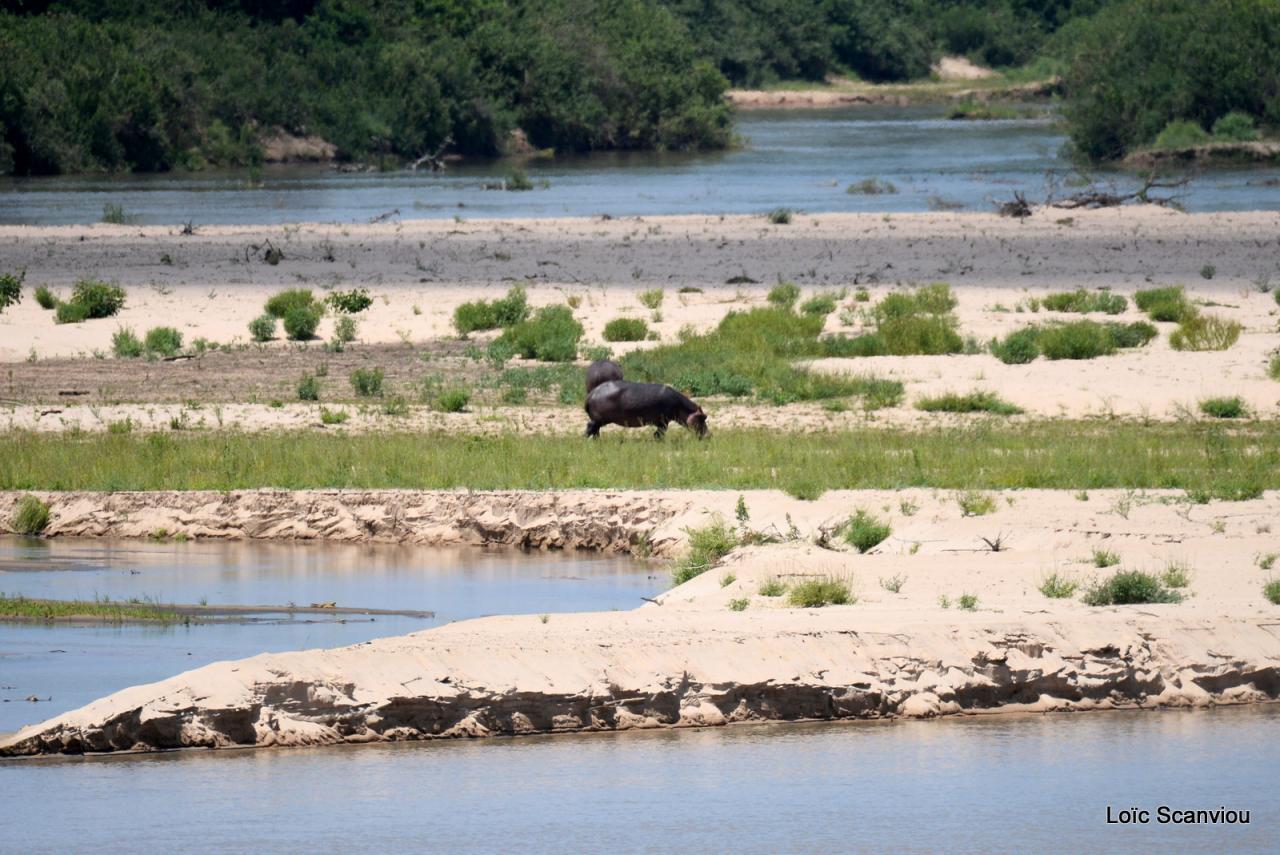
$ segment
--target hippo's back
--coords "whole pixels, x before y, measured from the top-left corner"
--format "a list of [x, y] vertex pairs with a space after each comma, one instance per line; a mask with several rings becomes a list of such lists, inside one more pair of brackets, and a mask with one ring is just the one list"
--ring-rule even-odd
[[589, 365], [586, 371], [586, 392], [588, 397], [595, 388], [607, 382], [623, 380], [623, 374], [620, 364], [610, 360], [596, 360]]

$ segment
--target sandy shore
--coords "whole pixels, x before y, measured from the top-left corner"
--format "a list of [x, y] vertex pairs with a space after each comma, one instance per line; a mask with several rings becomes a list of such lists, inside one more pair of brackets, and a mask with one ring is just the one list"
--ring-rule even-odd
[[[132, 688], [18, 733], [0, 744], [0, 754], [313, 744], [643, 727], [714, 725], [738, 721], [924, 716], [983, 712], [1072, 710], [1256, 702], [1280, 697], [1280, 612], [1261, 596], [1263, 556], [1280, 547], [1270, 527], [1280, 509], [1280, 493], [1247, 502], [1191, 505], [1171, 493], [1017, 491], [994, 495], [996, 510], [985, 516], [964, 516], [953, 494], [918, 490], [894, 492], [834, 492], [813, 503], [770, 492], [745, 493], [752, 528], [796, 537], [795, 541], [741, 548], [712, 570], [632, 612], [486, 618], [342, 649], [267, 655], [208, 666], [156, 684]], [[133, 518], [144, 506], [167, 524], [197, 526], [214, 517], [232, 517], [247, 537], [254, 507], [264, 507], [261, 536], [316, 536], [307, 519], [349, 517], [337, 527], [346, 538], [398, 500], [401, 507], [444, 506], [463, 494], [242, 494], [219, 499], [160, 494], [66, 496], [55, 503], [55, 524], [69, 532], [88, 519]], [[571, 545], [581, 527], [623, 519], [662, 551], [678, 549], [681, 527], [702, 524], [717, 513], [730, 520], [736, 496], [711, 492], [624, 494], [573, 491], [555, 494], [501, 494], [488, 499], [487, 524], [462, 536], [508, 542], [523, 518], [558, 517], [561, 546]], [[1090, 563], [1095, 547], [1116, 552], [1123, 567], [1159, 573], [1175, 562], [1190, 575], [1182, 604], [1091, 608], [1074, 599], [1047, 599], [1037, 588], [1053, 572], [1081, 583], [1109, 573]], [[759, 593], [763, 581], [794, 583], [810, 576], [847, 579], [858, 602], [807, 610]], [[890, 520], [893, 535], [867, 554], [815, 545], [856, 507]], [[293, 528], [271, 526], [294, 515], [288, 502], [314, 506]], [[965, 593], [977, 599], [971, 612], [956, 607]], [[390, 530], [380, 523], [364, 527], [368, 538]], [[1001, 551], [992, 553], [983, 538], [1001, 540]], [[882, 579], [901, 582], [895, 594]]]

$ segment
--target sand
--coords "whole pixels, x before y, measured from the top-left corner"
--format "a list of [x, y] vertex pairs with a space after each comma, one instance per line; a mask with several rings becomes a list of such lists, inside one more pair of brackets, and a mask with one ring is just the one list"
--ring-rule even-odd
[[[1280, 546], [1270, 527], [1280, 509], [1280, 493], [1247, 502], [1191, 505], [1172, 493], [1017, 491], [995, 494], [996, 509], [983, 517], [964, 516], [953, 494], [915, 489], [901, 492], [833, 492], [812, 503], [765, 491], [744, 493], [752, 528], [796, 536], [789, 542], [741, 548], [718, 567], [631, 612], [484, 618], [347, 648], [266, 655], [207, 667], [121, 692], [0, 741], [0, 754], [313, 744], [670, 726], [703, 726], [745, 721], [856, 718], [1203, 705], [1265, 701], [1280, 697], [1280, 611], [1262, 598], [1265, 556]], [[163, 494], [116, 497], [74, 493], [55, 503], [55, 525], [68, 532], [85, 519], [128, 516], [149, 506], [167, 523], [194, 527], [231, 516], [245, 537], [257, 507], [266, 507], [259, 536], [313, 536], [304, 523], [275, 529], [284, 503], [315, 503], [314, 519], [347, 505], [351, 518], [386, 519], [375, 506], [442, 507], [462, 494], [244, 494], [219, 499]], [[634, 509], [648, 508], [649, 537], [664, 552], [678, 551], [680, 529], [719, 515], [731, 520], [736, 496], [718, 493], [569, 493], [506, 495], [490, 499], [486, 527], [496, 540], [553, 507], [565, 546], [600, 516], [639, 523]], [[1086, 584], [1107, 572], [1090, 563], [1094, 547], [1117, 552], [1123, 567], [1160, 573], [1175, 562], [1191, 577], [1180, 604], [1091, 608], [1074, 599], [1048, 600], [1037, 588], [1051, 571]], [[813, 575], [849, 580], [857, 603], [806, 610], [758, 593], [761, 582], [775, 578], [790, 584]], [[823, 536], [859, 506], [890, 520], [893, 536], [864, 556]], [[964, 593], [978, 598], [972, 612], [957, 608]], [[880, 582], [895, 576], [903, 582], [897, 594]], [[994, 554], [981, 538], [1000, 539], [1002, 550]], [[748, 600], [743, 612], [728, 608], [735, 599]], [[361, 527], [346, 523], [344, 538]]]

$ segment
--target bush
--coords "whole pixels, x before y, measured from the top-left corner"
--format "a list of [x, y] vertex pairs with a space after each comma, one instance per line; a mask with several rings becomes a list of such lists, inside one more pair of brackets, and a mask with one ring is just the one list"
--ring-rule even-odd
[[963, 516], [967, 517], [974, 516], [982, 516], [994, 512], [996, 505], [995, 500], [991, 495], [975, 490], [970, 490], [959, 493], [955, 497]]
[[1091, 292], [1082, 288], [1072, 292], [1060, 292], [1047, 295], [1041, 302], [1044, 308], [1051, 311], [1078, 313], [1102, 312], [1108, 314], [1121, 314], [1127, 307], [1127, 301], [1123, 296], [1103, 291]]
[[454, 413], [465, 411], [470, 399], [470, 391], [461, 387], [442, 391], [436, 397], [433, 403], [433, 408], [439, 412]]
[[1078, 321], [1069, 323], [1049, 325], [1041, 329], [1037, 340], [1042, 354], [1049, 360], [1069, 359], [1074, 360], [1090, 359], [1114, 353], [1116, 348], [1114, 341], [1105, 326], [1092, 321]]
[[297, 388], [297, 393], [299, 400], [308, 401], [319, 401], [319, 381], [315, 376], [308, 374], [300, 378]]
[[34, 290], [34, 296], [37, 303], [43, 310], [51, 310], [55, 309], [58, 303], [58, 299], [52, 290], [46, 285], [42, 284]]
[[181, 350], [183, 337], [181, 333], [172, 327], [155, 327], [148, 331], [145, 338], [145, 348], [148, 353], [154, 353], [166, 356], [174, 356]]
[[1242, 399], [1238, 397], [1219, 397], [1202, 400], [1199, 404], [1200, 411], [1209, 417], [1224, 419], [1233, 419], [1243, 417], [1246, 413], [1246, 409]]
[[1263, 592], [1266, 599], [1273, 604], [1280, 605], [1280, 580], [1271, 580], [1264, 584], [1263, 588]]
[[772, 210], [768, 215], [768, 219], [771, 224], [778, 225], [789, 225], [792, 221], [793, 213], [791, 209], [783, 207]]
[[114, 355], [119, 358], [140, 358], [145, 350], [143, 344], [132, 330], [126, 327], [120, 327], [112, 336], [112, 347]]
[[303, 309], [315, 312], [318, 318], [320, 311], [310, 289], [290, 289], [273, 294], [265, 303], [265, 312], [275, 318], [285, 319], [292, 310]]
[[573, 316], [571, 308], [563, 305], [540, 308], [531, 319], [522, 321], [507, 329], [501, 337], [518, 353], [525, 358], [553, 362], [569, 362], [576, 358], [578, 345], [583, 333], [583, 327]]
[[928, 412], [943, 412], [962, 413], [985, 412], [998, 415], [1013, 415], [1023, 413], [1022, 409], [1005, 401], [992, 392], [976, 391], [963, 395], [950, 393], [939, 396], [919, 399], [915, 405], [917, 409]]
[[89, 319], [89, 308], [81, 303], [71, 302], [63, 302], [58, 304], [55, 313], [55, 323], [59, 324], [76, 323], [81, 323]]
[[1166, 124], [1154, 141], [1154, 148], [1164, 150], [1172, 150], [1189, 148], [1205, 144], [1210, 140], [1209, 134], [1196, 122], [1184, 119], [1175, 119]]
[[1139, 571], [1121, 571], [1092, 587], [1085, 595], [1083, 600], [1086, 605], [1098, 606], [1154, 603], [1181, 603], [1182, 597], [1178, 592], [1167, 589], [1154, 575]]
[[1136, 291], [1134, 299], [1139, 309], [1148, 314], [1151, 320], [1162, 322], [1179, 322], [1196, 314], [1194, 307], [1187, 301], [1184, 290], [1180, 285]]
[[651, 310], [657, 310], [662, 304], [664, 297], [664, 290], [659, 288], [646, 290], [639, 293], [637, 299], [643, 306]]
[[326, 297], [325, 302], [336, 312], [351, 314], [362, 312], [369, 308], [373, 301], [365, 287], [346, 291], [334, 291]]
[[125, 305], [126, 293], [122, 287], [95, 280], [80, 280], [74, 286], [70, 302], [85, 308], [85, 318], [97, 319], [115, 316]]
[[870, 195], [893, 194], [898, 193], [898, 188], [890, 181], [873, 178], [867, 178], [849, 185], [846, 189], [847, 194], [859, 194]]
[[1078, 582], [1055, 572], [1042, 579], [1039, 589], [1042, 594], [1048, 598], [1060, 599], [1071, 597], [1078, 588]]
[[813, 608], [822, 607], [829, 604], [841, 605], [854, 603], [857, 599], [852, 596], [849, 582], [844, 579], [833, 577], [811, 578], [795, 583], [788, 592], [788, 601], [791, 606], [802, 608]]
[[1205, 315], [1191, 317], [1182, 321], [1177, 329], [1170, 334], [1170, 346], [1177, 351], [1219, 351], [1228, 349], [1236, 343], [1243, 328], [1238, 322], [1225, 320], [1216, 316]]
[[455, 309], [454, 318], [454, 325], [460, 335], [466, 336], [469, 332], [511, 327], [527, 319], [529, 315], [526, 289], [518, 285], [511, 288], [504, 298], [492, 301], [481, 300], [462, 304]]
[[8, 273], [0, 274], [0, 314], [9, 306], [19, 303], [22, 295], [22, 285], [25, 275], [25, 271], [16, 274]]
[[379, 368], [360, 368], [353, 371], [349, 378], [352, 388], [358, 396], [363, 397], [381, 396], [384, 376], [383, 370]]
[[1002, 362], [1006, 364], [1025, 364], [1031, 362], [1040, 354], [1039, 341], [1039, 328], [1033, 326], [1009, 333], [1003, 340], [993, 340], [990, 346], [991, 353]]
[[305, 341], [314, 338], [321, 319], [321, 313], [318, 305], [312, 304], [305, 306], [295, 306], [290, 308], [284, 316], [283, 325], [286, 335], [290, 340]]
[[38, 535], [46, 529], [50, 521], [50, 512], [48, 506], [35, 496], [28, 494], [21, 497], [17, 503], [11, 523], [13, 529], [16, 533], [26, 535]]
[[889, 524], [878, 519], [873, 515], [859, 508], [853, 516], [849, 518], [839, 531], [841, 537], [849, 544], [857, 549], [859, 553], [866, 553], [890, 536], [891, 528]]
[[322, 425], [333, 425], [342, 424], [348, 421], [349, 417], [349, 413], [345, 410], [330, 410], [322, 406], [319, 414]]
[[1127, 324], [1109, 323], [1105, 325], [1109, 335], [1117, 348], [1133, 348], [1143, 346], [1158, 336], [1158, 330], [1150, 323], [1140, 321]]
[[758, 595], [772, 598], [780, 596], [787, 591], [787, 586], [776, 577], [772, 577], [761, 582], [758, 588]]
[[503, 189], [510, 191], [530, 191], [534, 189], [534, 184], [525, 171], [519, 167], [513, 167], [509, 172], [503, 184]]
[[250, 322], [248, 327], [252, 341], [262, 343], [271, 340], [275, 337], [277, 318], [269, 313], [265, 313]]
[[768, 292], [767, 299], [770, 304], [780, 308], [792, 308], [800, 297], [800, 288], [791, 282], [781, 282]]
[[645, 339], [648, 333], [647, 323], [643, 319], [625, 318], [616, 318], [605, 325], [603, 332], [603, 339], [608, 342], [620, 342], [641, 341]]
[[351, 343], [357, 338], [357, 320], [349, 315], [343, 315], [336, 320], [334, 326], [334, 334], [335, 338], [339, 343], [344, 344]]
[[837, 304], [837, 295], [828, 292], [815, 295], [801, 305], [800, 310], [802, 314], [825, 317], [835, 311]]
[[684, 529], [689, 537], [689, 552], [677, 562], [673, 571], [673, 585], [680, 585], [710, 569], [734, 548], [738, 545], [738, 538], [733, 529], [722, 519], [718, 517], [712, 522], [701, 528]]
[[1215, 121], [1212, 127], [1212, 135], [1216, 141], [1237, 142], [1248, 142], [1257, 140], [1259, 136], [1252, 116], [1238, 110], [1229, 112]]

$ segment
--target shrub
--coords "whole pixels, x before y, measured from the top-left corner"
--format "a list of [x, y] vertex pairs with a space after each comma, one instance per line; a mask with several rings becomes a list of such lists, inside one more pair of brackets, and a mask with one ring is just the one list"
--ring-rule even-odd
[[455, 413], [464, 411], [470, 401], [470, 391], [464, 388], [455, 388], [441, 391], [435, 398], [433, 402], [433, 407], [436, 411], [448, 413]]
[[1280, 350], [1272, 353], [1269, 357], [1267, 369], [1267, 374], [1271, 379], [1280, 381]]
[[835, 311], [837, 303], [837, 296], [829, 292], [815, 295], [801, 305], [800, 310], [802, 314], [825, 317]]
[[640, 292], [637, 297], [638, 301], [645, 307], [651, 310], [657, 310], [661, 305], [664, 298], [664, 289], [651, 289]]
[[462, 304], [455, 309], [454, 318], [454, 325], [460, 335], [466, 336], [469, 332], [511, 327], [527, 319], [529, 315], [529, 308], [527, 304], [527, 293], [524, 287], [518, 285], [511, 288], [504, 297], [493, 301], [480, 300]]
[[330, 410], [322, 406], [319, 413], [322, 425], [331, 425], [342, 424], [348, 421], [349, 417], [349, 413], [345, 410]]
[[250, 322], [248, 327], [252, 340], [260, 343], [269, 341], [275, 337], [277, 318], [269, 313], [265, 313]]
[[114, 316], [125, 306], [126, 294], [122, 287], [95, 280], [80, 280], [74, 286], [70, 302], [85, 308], [87, 318], [97, 319]]
[[639, 341], [644, 340], [648, 333], [647, 323], [643, 319], [627, 318], [616, 318], [605, 325], [603, 332], [603, 339], [608, 342]]
[[55, 313], [55, 323], [59, 324], [76, 323], [81, 323], [89, 318], [89, 311], [88, 307], [82, 304], [74, 302], [63, 302], [58, 304]]
[[880, 520], [873, 515], [860, 508], [841, 528], [839, 533], [847, 543], [855, 547], [859, 553], [866, 553], [890, 536], [891, 528], [889, 524]]
[[1139, 290], [1135, 294], [1134, 300], [1140, 310], [1148, 314], [1151, 320], [1162, 322], [1179, 322], [1195, 314], [1195, 310], [1187, 300], [1182, 286], [1165, 287]]
[[1058, 599], [1071, 597], [1078, 588], [1078, 582], [1055, 572], [1043, 578], [1039, 587], [1040, 592], [1048, 598]]
[[563, 305], [540, 308], [531, 319], [522, 321], [507, 329], [501, 337], [518, 353], [525, 358], [553, 362], [567, 362], [576, 359], [578, 345], [583, 333], [583, 327], [573, 316], [571, 308]]
[[1120, 557], [1116, 552], [1112, 551], [1098, 549], [1094, 549], [1092, 553], [1091, 559], [1094, 566], [1100, 568], [1105, 568], [1116, 565], [1120, 563]]
[[1210, 140], [1210, 136], [1199, 123], [1186, 119], [1175, 119], [1168, 122], [1157, 136], [1154, 142], [1154, 147], [1158, 149], [1180, 149], [1193, 147], [1205, 144]]
[[19, 303], [22, 295], [22, 286], [25, 276], [25, 271], [16, 274], [8, 273], [0, 274], [0, 314], [9, 306]]
[[334, 327], [334, 332], [335, 338], [339, 343], [346, 344], [352, 342], [356, 339], [358, 326], [356, 319], [347, 314], [337, 318]]
[[1254, 141], [1259, 138], [1253, 117], [1241, 111], [1234, 110], [1216, 119], [1212, 127], [1212, 134], [1215, 140], [1233, 142], [1245, 142]]
[[979, 600], [977, 596], [969, 593], [962, 593], [958, 599], [958, 606], [961, 610], [972, 611], [976, 611]]
[[780, 596], [786, 592], [787, 587], [782, 581], [775, 577], [770, 578], [762, 581], [758, 589], [758, 595], [772, 598]]
[[143, 344], [132, 330], [126, 327], [122, 327], [117, 329], [112, 338], [112, 347], [114, 355], [119, 358], [140, 358], [145, 350]]
[[182, 334], [173, 327], [154, 327], [148, 331], [145, 338], [145, 348], [147, 352], [168, 356], [176, 355], [182, 348]]
[[327, 296], [325, 301], [334, 311], [349, 314], [359, 313], [369, 308], [373, 301], [365, 287], [346, 291], [334, 291]]
[[[311, 289], [289, 289], [272, 295], [265, 303], [265, 312], [275, 318], [286, 319], [291, 310], [300, 309], [312, 310], [316, 305]], [[320, 314], [317, 308], [316, 315]]]
[[55, 309], [58, 303], [58, 299], [52, 290], [47, 285], [43, 284], [35, 288], [34, 296], [37, 303], [42, 309], [49, 310]]
[[1186, 587], [1190, 584], [1191, 576], [1191, 570], [1185, 563], [1177, 562], [1172, 562], [1167, 565], [1160, 578], [1163, 584], [1170, 588], [1182, 588]]
[[534, 189], [534, 184], [525, 171], [519, 167], [513, 167], [508, 174], [503, 184], [503, 188], [508, 191], [513, 191], [517, 192], [530, 191]]
[[750, 601], [748, 598], [737, 598], [729, 600], [728, 607], [731, 611], [738, 612], [744, 611], [749, 605]]
[[790, 309], [798, 301], [800, 294], [800, 288], [791, 282], [781, 282], [769, 291], [767, 297], [768, 302], [777, 307]]
[[948, 354], [962, 352], [964, 344], [956, 329], [956, 319], [951, 312], [958, 303], [945, 283], [933, 283], [912, 290], [889, 293], [871, 311], [876, 327], [876, 334], [885, 355]]
[[290, 340], [305, 341], [314, 338], [320, 322], [321, 315], [319, 307], [314, 304], [304, 306], [295, 306], [289, 309], [284, 316], [283, 325], [286, 335]]
[[1214, 418], [1227, 419], [1233, 419], [1243, 417], [1246, 413], [1246, 408], [1241, 398], [1237, 396], [1231, 397], [1219, 397], [1202, 400], [1199, 404], [1200, 411], [1205, 414]]
[[873, 178], [867, 178], [851, 184], [845, 189], [848, 194], [878, 195], [885, 194], [896, 194], [899, 190], [892, 182]]
[[1058, 312], [1081, 313], [1101, 312], [1108, 314], [1121, 314], [1127, 307], [1127, 301], [1123, 296], [1104, 291], [1091, 292], [1081, 288], [1071, 292], [1059, 292], [1048, 295], [1040, 301], [1045, 309]]
[[1074, 360], [1090, 359], [1114, 353], [1116, 347], [1112, 337], [1104, 325], [1091, 321], [1077, 321], [1069, 323], [1048, 325], [1042, 328], [1038, 337], [1038, 343], [1042, 354], [1049, 360], [1069, 359]]
[[673, 584], [680, 585], [708, 570], [739, 544], [735, 531], [723, 520], [717, 517], [713, 522], [701, 528], [689, 528], [685, 530], [689, 537], [689, 552], [678, 561], [673, 571]]
[[1142, 321], [1127, 324], [1109, 323], [1105, 325], [1114, 345], [1118, 348], [1131, 348], [1143, 346], [1158, 336], [1158, 331], [1152, 324]]
[[990, 392], [976, 391], [963, 395], [952, 393], [918, 400], [915, 405], [917, 409], [928, 412], [945, 412], [962, 413], [985, 412], [1000, 415], [1012, 415], [1023, 413], [1022, 409], [1005, 401], [995, 394]]
[[46, 529], [50, 520], [50, 512], [48, 506], [35, 496], [28, 494], [21, 497], [17, 503], [11, 523], [13, 529], [16, 533], [26, 535], [38, 535]]
[[956, 494], [956, 500], [964, 516], [981, 516], [991, 513], [995, 510], [996, 504], [993, 497], [980, 491], [970, 490]]
[[778, 225], [786, 225], [792, 222], [793, 213], [791, 209], [783, 207], [772, 210], [768, 215], [768, 220], [771, 224]]
[[1181, 603], [1182, 597], [1178, 592], [1167, 589], [1154, 575], [1140, 571], [1120, 571], [1092, 587], [1085, 595], [1083, 600], [1086, 605], [1098, 606], [1154, 603]]
[[360, 368], [353, 371], [349, 378], [352, 388], [358, 396], [363, 397], [381, 396], [384, 377], [384, 371], [380, 368]]
[[299, 399], [305, 401], [319, 401], [319, 382], [317, 378], [311, 374], [307, 374], [300, 379], [297, 388], [297, 394]]
[[1170, 346], [1177, 351], [1219, 351], [1227, 349], [1234, 345], [1239, 338], [1242, 328], [1238, 322], [1225, 320], [1217, 316], [1205, 315], [1198, 315], [1183, 320], [1177, 329], [1170, 334]]
[[852, 595], [849, 582], [844, 579], [833, 577], [811, 578], [795, 583], [788, 592], [788, 601], [791, 606], [802, 608], [816, 608], [831, 604], [839, 605], [850, 604], [857, 601]]
[[1039, 342], [1039, 327], [1028, 327], [1007, 334], [1003, 340], [993, 340], [990, 346], [992, 354], [1002, 362], [1006, 364], [1025, 364], [1034, 360], [1040, 353]]
[[1271, 580], [1264, 584], [1263, 589], [1263, 593], [1267, 600], [1276, 605], [1280, 605], [1280, 580]]

